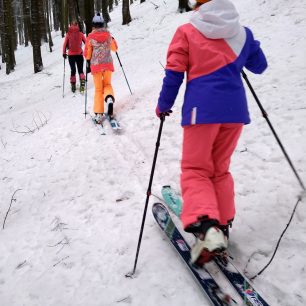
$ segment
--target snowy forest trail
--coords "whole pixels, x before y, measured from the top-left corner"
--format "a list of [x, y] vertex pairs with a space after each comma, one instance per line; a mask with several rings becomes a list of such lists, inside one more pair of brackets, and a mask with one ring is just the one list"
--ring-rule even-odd
[[[124, 275], [132, 269], [160, 121], [156, 117], [154, 112], [164, 73], [163, 68], [168, 44], [177, 26], [188, 21], [190, 13], [178, 14], [176, 0], [156, 0], [157, 8], [149, 2], [131, 5], [133, 20], [128, 27], [121, 26], [121, 12], [118, 7], [112, 12], [110, 28], [119, 45], [119, 55], [132, 90], [131, 96], [119, 63], [114, 55], [115, 70], [113, 81], [116, 99], [115, 112], [123, 128], [119, 135], [115, 133], [105, 121], [107, 135], [101, 136], [91, 121], [91, 116], [84, 117], [84, 95], [70, 93], [69, 85], [69, 68], [66, 62], [64, 99], [62, 95], [63, 74], [62, 39], [59, 33], [54, 33], [54, 52], [50, 53], [42, 47], [44, 71], [33, 75], [32, 49], [21, 47], [16, 52], [16, 71], [7, 76], [0, 70], [0, 195], [0, 227], [11, 203], [4, 230], [0, 230], [0, 306], [72, 306], [104, 306], [125, 305], [168, 306], [205, 305], [206, 301], [191, 277], [169, 245], [163, 238], [150, 212], [151, 205], [160, 194], [161, 186], [168, 184], [179, 191], [182, 130], [180, 126], [180, 116], [184, 85], [180, 91], [171, 116], [166, 118], [162, 135], [137, 271], [135, 279], [126, 279]], [[237, 214], [231, 234], [231, 251], [239, 268], [251, 276], [257, 273], [270, 259], [278, 239], [288, 220], [301, 189], [252, 97], [247, 89], [252, 123], [245, 127], [232, 161], [232, 172], [235, 179]], [[243, 0], [236, 3], [241, 15], [241, 22], [253, 30], [256, 38], [260, 40], [268, 58], [269, 68], [263, 76], [248, 75], [273, 124], [303, 180], [306, 181], [305, 154], [306, 150], [305, 61], [305, 34], [306, 6], [302, 0], [290, 2], [274, 0], [259, 2], [254, 10], [249, 9], [255, 3]], [[299, 206], [274, 260], [267, 270], [255, 280], [255, 285], [271, 305], [288, 306], [301, 306], [306, 304], [305, 270], [306, 242], [305, 211], [302, 202]], [[92, 111], [94, 91], [92, 78], [89, 74], [87, 111]]]

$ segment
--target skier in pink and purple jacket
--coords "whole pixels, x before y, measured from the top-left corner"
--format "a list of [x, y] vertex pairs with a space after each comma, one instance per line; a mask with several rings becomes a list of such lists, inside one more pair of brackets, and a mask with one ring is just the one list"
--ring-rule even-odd
[[234, 191], [234, 184], [232, 176], [229, 170], [230, 160], [239, 139], [243, 125], [250, 123], [246, 96], [241, 76], [241, 72], [244, 67], [253, 73], [260, 74], [267, 68], [267, 61], [258, 41], [254, 39], [251, 30], [240, 25], [239, 16], [233, 4], [228, 0], [198, 0], [190, 22], [179, 27], [174, 35], [168, 50], [165, 75], [156, 110], [157, 117], [162, 113], [168, 114], [174, 103], [180, 87], [183, 81], [185, 72], [187, 76], [186, 87], [182, 112], [183, 140], [183, 148], [181, 164], [181, 187], [183, 199], [183, 207], [181, 218], [185, 231], [195, 233], [198, 239], [191, 252], [192, 262], [199, 264], [208, 261], [219, 252], [227, 248], [228, 228], [235, 216]]

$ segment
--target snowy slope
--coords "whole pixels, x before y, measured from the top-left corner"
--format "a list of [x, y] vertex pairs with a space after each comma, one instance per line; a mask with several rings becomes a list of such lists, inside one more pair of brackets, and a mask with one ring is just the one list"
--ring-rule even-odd
[[[107, 125], [107, 136], [100, 136], [88, 116], [84, 118], [84, 95], [73, 96], [68, 89], [69, 70], [66, 66], [65, 98], [62, 98], [63, 62], [61, 55], [62, 39], [59, 32], [54, 34], [54, 52], [50, 53], [42, 46], [44, 71], [33, 75], [31, 48], [20, 47], [16, 54], [17, 64], [15, 72], [6, 77], [4, 68], [0, 72], [0, 226], [0, 306], [78, 305], [82, 306], [135, 305], [183, 306], [188, 305], [205, 305], [206, 301], [186, 269], [161, 234], [151, 215], [149, 208], [137, 270], [137, 277], [128, 280], [123, 276], [132, 269], [159, 124], [154, 111], [162, 81], [167, 47], [177, 26], [187, 22], [191, 13], [177, 14], [177, 0], [156, 0], [131, 5], [132, 24], [121, 27], [121, 7], [116, 8], [111, 17], [110, 29], [119, 44], [119, 55], [133, 92], [131, 97], [116, 56], [113, 83], [117, 100], [115, 110], [125, 131], [120, 135], [114, 135]], [[251, 95], [248, 96], [253, 121], [245, 129], [233, 159], [232, 170], [236, 184], [237, 215], [231, 235], [231, 250], [238, 266], [250, 276], [255, 274], [270, 260], [277, 241], [289, 218], [301, 189]], [[305, 29], [306, 3], [301, 0], [286, 1], [282, 0], [261, 1], [235, 0], [242, 23], [250, 27], [261, 42], [269, 62], [269, 70], [262, 76], [248, 75], [272, 122], [303, 180], [306, 181], [306, 124]], [[306, 304], [305, 276], [306, 234], [304, 201], [299, 205], [291, 225], [285, 235], [274, 260], [267, 270], [255, 279], [255, 285], [272, 305], [290, 306]], [[165, 123], [152, 190], [151, 205], [155, 200], [154, 195], [160, 196], [161, 185], [170, 184], [179, 190], [181, 138], [180, 110], [184, 86], [182, 86], [173, 114]], [[93, 82], [89, 75], [88, 94], [88, 110], [92, 110]], [[12, 206], [3, 231], [2, 224], [13, 194], [17, 189]]]

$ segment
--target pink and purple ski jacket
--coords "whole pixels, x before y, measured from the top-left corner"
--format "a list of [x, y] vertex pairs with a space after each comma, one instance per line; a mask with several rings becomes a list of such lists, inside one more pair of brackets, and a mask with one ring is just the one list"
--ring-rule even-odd
[[201, 6], [193, 13], [190, 22], [178, 28], [171, 42], [168, 50], [165, 76], [158, 102], [158, 109], [162, 112], [169, 111], [173, 105], [180, 87], [184, 78], [184, 73], [187, 72], [186, 88], [182, 110], [182, 126], [206, 123], [250, 123], [250, 120], [245, 92], [241, 76], [241, 72], [244, 67], [256, 74], [262, 73], [267, 68], [267, 61], [258, 41], [254, 39], [251, 30], [240, 25], [238, 13], [232, 3], [227, 0], [213, 0]]

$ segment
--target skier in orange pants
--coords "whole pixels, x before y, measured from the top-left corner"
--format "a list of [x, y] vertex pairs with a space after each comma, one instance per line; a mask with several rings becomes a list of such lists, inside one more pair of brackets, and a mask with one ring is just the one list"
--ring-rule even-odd
[[116, 52], [118, 48], [115, 40], [111, 35], [108, 30], [104, 28], [104, 21], [102, 16], [99, 13], [93, 17], [93, 31], [87, 36], [84, 55], [87, 61], [87, 73], [91, 72], [93, 76], [95, 88], [94, 103], [95, 120], [98, 124], [102, 122], [103, 114], [105, 113], [104, 108], [104, 101], [108, 104], [107, 114], [112, 118], [113, 116], [113, 103], [115, 102], [114, 93], [111, 83], [111, 77], [114, 70], [113, 62], [111, 54], [111, 51]]

